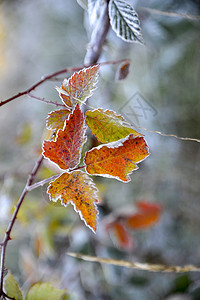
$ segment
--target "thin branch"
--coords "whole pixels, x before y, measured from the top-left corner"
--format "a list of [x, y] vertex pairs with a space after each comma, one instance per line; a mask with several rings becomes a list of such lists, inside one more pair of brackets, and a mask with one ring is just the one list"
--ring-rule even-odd
[[193, 265], [179, 266], [170, 266], [157, 264], [153, 264], [136, 262], [125, 261], [123, 260], [109, 259], [98, 257], [86, 255], [84, 255], [80, 253], [74, 253], [68, 252], [67, 255], [87, 261], [92, 262], [97, 262], [112, 265], [118, 266], [135, 269], [139, 270], [143, 270], [153, 272], [173, 272], [177, 273], [192, 272], [200, 272], [200, 267], [197, 267]]
[[28, 191], [29, 186], [32, 185], [32, 184], [39, 169], [42, 163], [43, 159], [44, 159], [42, 155], [41, 155], [37, 162], [36, 162], [34, 167], [31, 173], [30, 174], [24, 189], [22, 193], [16, 206], [15, 205], [15, 210], [12, 217], [7, 229], [3, 242], [0, 244], [2, 245], [1, 260], [0, 280], [0, 296], [3, 295], [5, 295], [3, 291], [3, 280], [4, 276], [5, 260], [5, 256], [7, 245], [9, 240], [11, 240], [11, 232], [16, 221], [19, 210]]
[[66, 68], [58, 71], [46, 76], [44, 76], [37, 82], [29, 88], [28, 89], [13, 96], [7, 99], [0, 102], [0, 106], [1, 106], [11, 101], [29, 93], [34, 90], [39, 86], [45, 82], [46, 81], [56, 76], [61, 74], [70, 72], [77, 71], [81, 69], [80, 67], [76, 68]]
[[200, 143], [200, 139], [187, 137], [181, 137], [174, 134], [166, 134], [156, 130], [150, 130], [143, 127], [134, 125], [136, 127], [146, 131], [150, 133], [154, 133], [158, 134], [162, 136], [168, 137], [172, 137], [177, 139], [180, 140], [188, 141], [192, 141]]
[[[87, 67], [87, 65], [84, 66], [78, 67], [76, 67], [66, 68], [58, 71], [46, 76], [42, 77], [41, 80], [40, 80], [34, 84], [29, 88], [22, 92], [20, 92], [17, 94], [5, 100], [2, 100], [0, 103], [0, 107], [20, 97], [28, 94], [46, 81], [47, 81], [53, 78], [58, 75], [70, 72], [73, 72], [81, 70], [83, 67]], [[127, 61], [127, 59], [120, 59], [122, 60], [117, 60], [105, 62], [99, 63], [100, 67], [101, 66], [112, 64], [118, 64], [122, 62]], [[94, 62], [93, 64], [90, 65], [94, 65]]]
[[67, 107], [63, 104], [58, 103], [53, 101], [47, 100], [45, 98], [41, 98], [30, 93], [26, 94], [31, 98], [44, 102], [48, 104], [51, 104], [57, 106], [66, 108]]
[[191, 20], [200, 20], [200, 16], [198, 15], [194, 15], [178, 13], [174, 12], [162, 11], [160, 10], [147, 7], [139, 7], [140, 10], [142, 10], [146, 11], [150, 13], [162, 15], [172, 17], [178, 17], [185, 18]]

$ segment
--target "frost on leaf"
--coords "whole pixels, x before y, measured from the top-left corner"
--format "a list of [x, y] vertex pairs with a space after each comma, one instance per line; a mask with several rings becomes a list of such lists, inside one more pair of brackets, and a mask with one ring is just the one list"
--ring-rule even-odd
[[80, 109], [78, 103], [73, 112], [69, 115], [69, 119], [65, 123], [64, 130], [58, 130], [57, 135], [55, 141], [44, 141], [43, 146], [43, 155], [50, 160], [58, 165], [62, 169], [66, 170], [67, 169], [74, 168], [80, 161], [80, 157], [83, 144], [86, 142], [86, 137], [85, 135], [86, 127], [84, 123], [84, 116]]
[[70, 173], [63, 173], [59, 178], [52, 182], [50, 184], [48, 188], [48, 192], [50, 196], [51, 200], [56, 201], [61, 198], [61, 203], [66, 207], [70, 201], [73, 205], [76, 212], [78, 212], [81, 218], [85, 223], [89, 227], [95, 232], [97, 223], [97, 216], [98, 212], [95, 204], [99, 202], [97, 194], [97, 189], [93, 183], [92, 179], [86, 174], [80, 171], [73, 171]]
[[141, 44], [144, 44], [141, 32], [140, 23], [137, 13], [135, 11], [132, 6], [124, 1], [120, 0], [110, 0], [109, 5], [109, 15], [112, 28], [120, 38], [128, 42], [137, 42]]
[[113, 142], [118, 140], [124, 138], [130, 134], [134, 134], [136, 136], [142, 135], [128, 126], [123, 125], [124, 119], [121, 115], [117, 115], [114, 111], [108, 110], [103, 111], [102, 109], [96, 109], [98, 110], [88, 111], [86, 113], [86, 122], [91, 131], [93, 135], [95, 135], [100, 142], [105, 143]]
[[120, 141], [111, 143], [107, 145], [102, 145], [87, 152], [85, 159], [86, 169], [87, 172], [92, 175], [98, 175], [106, 177], [115, 178], [124, 182], [130, 181], [129, 175], [134, 170], [138, 169], [137, 164], [146, 158], [149, 154], [147, 145], [143, 137], [135, 137], [131, 133], [127, 138]]
[[47, 118], [46, 119], [46, 125], [47, 129], [52, 130], [54, 130], [63, 129], [65, 120], [67, 120], [68, 117], [71, 111], [66, 109], [63, 109], [59, 110], [53, 111], [49, 113]]
[[94, 89], [96, 89], [96, 85], [98, 80], [98, 73], [99, 67], [100, 66], [96, 65], [91, 67], [85, 68], [79, 71], [80, 72], [76, 72], [67, 80], [66, 78], [63, 82], [62, 86], [58, 90], [61, 98], [65, 105], [70, 108], [75, 106], [78, 102], [78, 104], [85, 103], [88, 98], [92, 96]]

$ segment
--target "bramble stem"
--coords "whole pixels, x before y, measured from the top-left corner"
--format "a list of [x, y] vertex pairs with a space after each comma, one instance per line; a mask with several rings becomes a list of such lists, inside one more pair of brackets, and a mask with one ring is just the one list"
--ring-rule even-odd
[[3, 291], [3, 283], [5, 264], [5, 256], [7, 245], [9, 240], [11, 240], [11, 232], [15, 223], [16, 219], [17, 219], [17, 215], [25, 197], [29, 190], [28, 189], [31, 184], [32, 186], [32, 184], [39, 169], [42, 163], [43, 159], [44, 159], [42, 155], [41, 155], [37, 162], [36, 162], [34, 167], [31, 173], [30, 174], [26, 184], [22, 193], [16, 206], [15, 205], [15, 210], [9, 224], [7, 229], [5, 235], [3, 242], [0, 244], [2, 245], [1, 260], [0, 280], [0, 296], [5, 296], [5, 294]]

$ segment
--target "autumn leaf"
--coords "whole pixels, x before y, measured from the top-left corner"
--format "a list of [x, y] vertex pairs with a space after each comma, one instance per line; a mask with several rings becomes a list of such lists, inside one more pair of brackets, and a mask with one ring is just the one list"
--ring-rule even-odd
[[59, 110], [53, 111], [49, 113], [47, 118], [46, 119], [46, 128], [50, 130], [54, 130], [63, 129], [65, 120], [68, 118], [71, 111], [67, 109], [63, 109]]
[[76, 212], [78, 212], [81, 218], [89, 228], [96, 232], [97, 218], [98, 211], [95, 204], [99, 202], [97, 194], [97, 189], [93, 183], [92, 179], [85, 173], [81, 171], [73, 171], [70, 173], [64, 173], [56, 180], [51, 182], [48, 188], [47, 192], [49, 193], [51, 200], [56, 201], [61, 198], [61, 203], [66, 206], [70, 203], [72, 203]]
[[144, 229], [153, 226], [159, 219], [161, 210], [161, 206], [159, 204], [151, 203], [141, 201], [137, 203], [138, 211], [139, 212], [132, 215], [131, 215], [126, 218], [126, 222], [128, 226], [134, 229]]
[[116, 220], [109, 224], [108, 225], [106, 229], [114, 231], [114, 233], [117, 239], [117, 241], [120, 247], [126, 249], [126, 250], [130, 250], [133, 246], [133, 241], [130, 235], [123, 224], [122, 223], [122, 222]]
[[141, 134], [129, 127], [123, 124], [124, 120], [124, 119], [121, 115], [117, 115], [114, 111], [108, 110], [103, 111], [102, 109], [96, 109], [98, 110], [88, 111], [86, 113], [86, 122], [91, 131], [93, 135], [95, 135], [100, 142], [105, 143], [113, 142], [118, 140], [124, 138], [130, 134], [134, 134], [136, 136], [140, 135], [141, 137]]
[[106, 145], [102, 145], [95, 148], [87, 152], [85, 158], [86, 170], [89, 174], [94, 175], [98, 175], [106, 177], [115, 178], [124, 182], [130, 181], [129, 175], [134, 170], [138, 169], [137, 164], [146, 158], [149, 154], [147, 145], [143, 137], [135, 137], [132, 133], [126, 138]]
[[98, 80], [98, 73], [99, 67], [98, 65], [94, 65], [94, 66], [86, 68], [83, 69], [78, 72], [76, 72], [67, 80], [66, 78], [63, 82], [61, 88], [58, 88], [59, 94], [63, 102], [66, 106], [70, 108], [76, 105], [76, 104], [85, 103], [88, 98], [92, 96], [93, 92], [96, 89], [96, 85]]
[[86, 127], [84, 123], [84, 116], [80, 109], [78, 103], [73, 112], [69, 115], [69, 119], [66, 121], [65, 126], [63, 130], [58, 130], [56, 140], [54, 141], [44, 141], [43, 146], [43, 155], [51, 161], [57, 164], [60, 168], [65, 170], [74, 168], [80, 162], [80, 158], [81, 150], [83, 145], [86, 141], [85, 130], [86, 132]]

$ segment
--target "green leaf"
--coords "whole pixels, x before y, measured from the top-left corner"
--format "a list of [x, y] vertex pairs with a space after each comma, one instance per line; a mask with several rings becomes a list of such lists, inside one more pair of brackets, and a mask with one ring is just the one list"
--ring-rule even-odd
[[22, 294], [18, 284], [17, 282], [11, 273], [9, 272], [5, 279], [4, 286], [6, 293], [8, 296], [17, 300], [23, 300]]
[[120, 38], [128, 42], [137, 42], [141, 44], [144, 44], [143, 38], [141, 33], [140, 22], [137, 14], [131, 5], [121, 0], [111, 0], [109, 3], [109, 15], [112, 28]]
[[104, 112], [101, 108], [96, 110], [86, 112], [86, 122], [91, 131], [93, 135], [95, 135], [100, 142], [105, 143], [113, 142], [118, 140], [124, 138], [130, 134], [134, 134], [136, 136], [141, 136], [141, 134], [131, 128], [127, 126], [123, 125], [124, 119], [121, 115], [117, 115], [114, 111], [110, 110], [105, 110]]
[[26, 296], [26, 300], [61, 300], [66, 299], [66, 290], [61, 290], [54, 287], [51, 284], [47, 283], [36, 283], [30, 288]]

